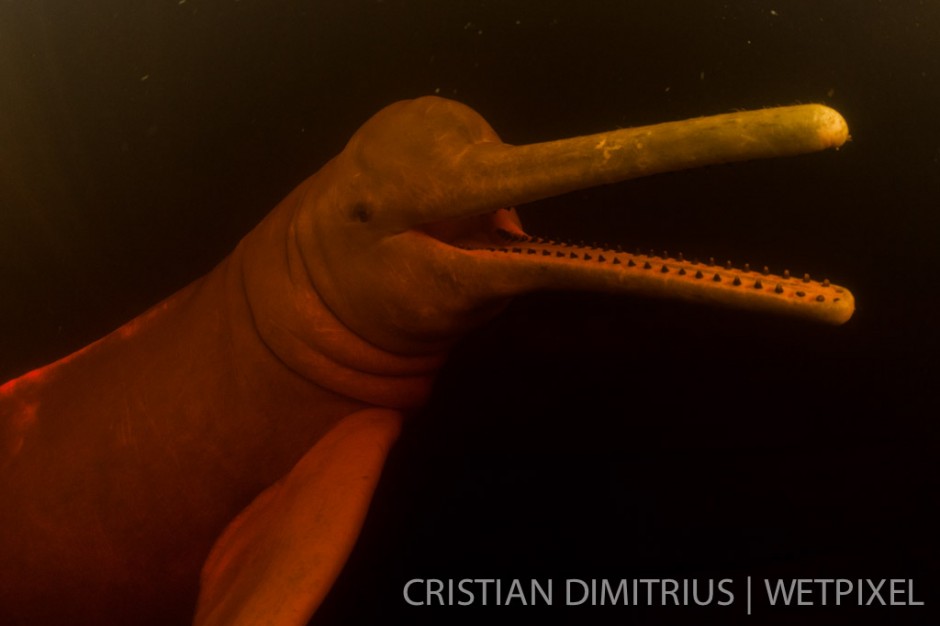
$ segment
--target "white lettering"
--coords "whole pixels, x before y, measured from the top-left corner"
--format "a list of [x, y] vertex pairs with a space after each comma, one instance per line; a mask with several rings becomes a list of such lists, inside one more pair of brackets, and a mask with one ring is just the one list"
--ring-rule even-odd
[[774, 591], [771, 590], [771, 584], [769, 579], [764, 579], [768, 600], [772, 606], [776, 606], [778, 599], [778, 594], [782, 599], [782, 604], [786, 605], [790, 605], [792, 599], [796, 580], [791, 580], [789, 588], [786, 587], [784, 581], [777, 579]]
[[[566, 604], [569, 606], [577, 606], [586, 602], [589, 596], [589, 585], [580, 579], [566, 579]], [[572, 587], [573, 583], [581, 586], [583, 591], [583, 595], [579, 601], [573, 601]]]
[[410, 605], [415, 606], [422, 606], [425, 604], [422, 602], [417, 602], [412, 600], [409, 595], [409, 589], [413, 583], [419, 583], [423, 582], [423, 579], [411, 579], [404, 585], [403, 592], [404, 598], [406, 602]]

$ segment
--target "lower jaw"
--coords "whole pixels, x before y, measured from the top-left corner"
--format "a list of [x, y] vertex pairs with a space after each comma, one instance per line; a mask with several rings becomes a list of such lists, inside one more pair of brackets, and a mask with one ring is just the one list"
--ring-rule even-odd
[[775, 275], [765, 267], [757, 271], [748, 266], [718, 265], [712, 258], [705, 262], [655, 253], [629, 252], [608, 247], [577, 245], [499, 230], [494, 241], [488, 245], [457, 245], [473, 254], [481, 263], [495, 265], [486, 271], [509, 293], [550, 289], [568, 289], [626, 293], [692, 300], [750, 310], [763, 311], [839, 324], [849, 319], [854, 311], [854, 298], [848, 290], [827, 280], [815, 281], [808, 274], [796, 278], [787, 271]]

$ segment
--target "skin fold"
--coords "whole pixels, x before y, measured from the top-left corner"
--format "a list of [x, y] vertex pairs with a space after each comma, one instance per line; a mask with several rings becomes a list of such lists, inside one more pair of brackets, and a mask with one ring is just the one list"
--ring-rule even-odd
[[800, 277], [546, 240], [524, 233], [513, 206], [575, 190], [673, 170], [752, 159], [795, 155], [839, 146], [849, 138], [845, 121], [833, 110], [814, 104], [734, 113], [525, 146], [505, 145], [480, 115], [455, 101], [428, 97], [390, 105], [364, 124], [341, 153], [287, 196], [213, 271], [80, 352], [0, 386], [0, 622], [20, 624], [184, 624], [278, 624], [305, 624], [325, 596], [354, 544], [385, 459], [406, 414], [421, 407], [449, 350], [465, 333], [497, 315], [514, 295], [545, 289], [588, 290], [683, 299], [840, 324], [851, 317], [855, 301], [845, 287]]

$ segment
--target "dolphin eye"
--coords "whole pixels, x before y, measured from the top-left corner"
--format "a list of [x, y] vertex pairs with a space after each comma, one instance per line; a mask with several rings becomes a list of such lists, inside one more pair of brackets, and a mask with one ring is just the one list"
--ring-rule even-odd
[[372, 219], [372, 208], [367, 204], [362, 202], [358, 202], [353, 207], [352, 212], [352, 216], [357, 222], [366, 223]]

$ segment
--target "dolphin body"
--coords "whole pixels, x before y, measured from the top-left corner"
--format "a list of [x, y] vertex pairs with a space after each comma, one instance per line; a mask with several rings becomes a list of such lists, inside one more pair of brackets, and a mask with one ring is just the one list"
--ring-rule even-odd
[[18, 624], [305, 624], [327, 593], [356, 540], [384, 461], [407, 413], [421, 407], [449, 350], [464, 333], [495, 316], [514, 295], [540, 289], [581, 289], [682, 298], [841, 323], [850, 318], [855, 303], [849, 290], [823, 281], [545, 240], [524, 233], [513, 206], [574, 190], [672, 170], [741, 160], [799, 154], [841, 145], [849, 136], [841, 115], [819, 104], [726, 114], [526, 146], [505, 145], [482, 117], [464, 105], [435, 96], [392, 104], [367, 121], [338, 156], [293, 191], [213, 271], [107, 336], [70, 356], [0, 386], [0, 623]]

